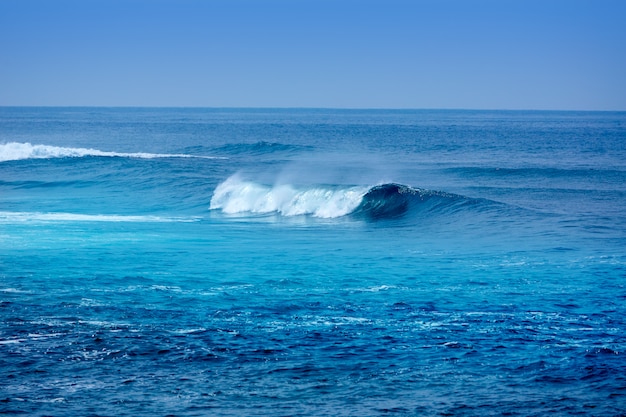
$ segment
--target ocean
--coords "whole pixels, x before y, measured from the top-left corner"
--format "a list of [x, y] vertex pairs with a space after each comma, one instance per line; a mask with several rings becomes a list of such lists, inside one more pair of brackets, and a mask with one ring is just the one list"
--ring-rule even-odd
[[0, 116], [0, 414], [44, 416], [465, 416], [626, 415], [626, 112], [140, 108], [0, 108]]

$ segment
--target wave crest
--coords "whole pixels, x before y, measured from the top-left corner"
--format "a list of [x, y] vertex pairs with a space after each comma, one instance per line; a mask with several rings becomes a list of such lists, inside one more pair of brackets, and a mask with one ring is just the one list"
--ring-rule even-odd
[[344, 216], [352, 212], [357, 208], [369, 187], [350, 187], [346, 188], [318, 187], [299, 189], [290, 185], [280, 185], [268, 186], [244, 180], [234, 175], [216, 187], [210, 203], [210, 209], [218, 209], [227, 214], [252, 213], [261, 214], [277, 213], [284, 216], [310, 215], [321, 218], [334, 218]]
[[166, 154], [144, 153], [124, 153], [104, 151], [88, 148], [78, 148], [60, 147], [48, 145], [33, 145], [30, 143], [8, 142], [10, 143], [0, 144], [0, 162], [33, 159], [40, 159], [90, 157], [111, 157], [134, 158], [150, 159], [157, 158], [202, 158], [213, 159], [217, 157], [205, 156], [200, 156], [184, 154]]

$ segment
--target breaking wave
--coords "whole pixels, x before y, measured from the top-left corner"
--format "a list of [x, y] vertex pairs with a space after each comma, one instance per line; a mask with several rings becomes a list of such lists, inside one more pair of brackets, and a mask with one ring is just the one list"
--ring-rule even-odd
[[111, 157], [134, 158], [150, 159], [157, 158], [198, 158], [215, 159], [218, 157], [181, 154], [132, 153], [125, 153], [105, 151], [88, 148], [79, 148], [61, 147], [39, 144], [35, 145], [28, 143], [8, 142], [10, 143], [0, 144], [0, 162], [20, 160], [35, 159], [94, 157]]
[[275, 213], [284, 216], [308, 215], [323, 218], [335, 218], [350, 215], [371, 220], [399, 218], [410, 212], [417, 213], [431, 212], [450, 213], [485, 201], [448, 193], [423, 189], [392, 183], [377, 185], [372, 187], [364, 186], [343, 187], [337, 186], [316, 186], [305, 188], [298, 188], [287, 184], [270, 186], [243, 180], [234, 175], [222, 183], [215, 189], [210, 205], [210, 209], [219, 210], [227, 214], [240, 214], [244, 213], [261, 214]]
[[46, 222], [115, 222], [158, 223], [183, 222], [193, 222], [198, 221], [198, 218], [190, 217], [166, 217], [146, 215], [118, 215], [96, 214], [82, 214], [74, 213], [52, 212], [48, 213], [42, 212], [0, 212], [0, 223]]
[[368, 189], [367, 187], [336, 188], [332, 187], [315, 187], [300, 189], [288, 184], [269, 186], [242, 180], [237, 176], [232, 176], [222, 183], [215, 189], [210, 205], [210, 209], [218, 209], [227, 214], [252, 213], [259, 214], [277, 213], [284, 216], [309, 215], [322, 218], [332, 218], [339, 217], [349, 214], [357, 208]]

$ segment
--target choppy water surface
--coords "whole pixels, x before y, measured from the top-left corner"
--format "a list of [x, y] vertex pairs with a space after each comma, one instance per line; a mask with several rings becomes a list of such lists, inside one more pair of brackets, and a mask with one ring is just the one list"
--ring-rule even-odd
[[0, 392], [0, 413], [32, 415], [198, 415], [460, 415], [622, 415], [626, 414], [626, 113], [191, 109], [0, 108]]

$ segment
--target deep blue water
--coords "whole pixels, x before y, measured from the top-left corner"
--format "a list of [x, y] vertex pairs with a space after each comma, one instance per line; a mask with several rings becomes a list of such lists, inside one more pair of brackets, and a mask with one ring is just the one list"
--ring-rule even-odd
[[446, 415], [461, 416], [626, 415], [626, 112], [565, 112], [195, 109], [0, 108], [0, 413], [32, 415], [165, 416], [310, 416]]

